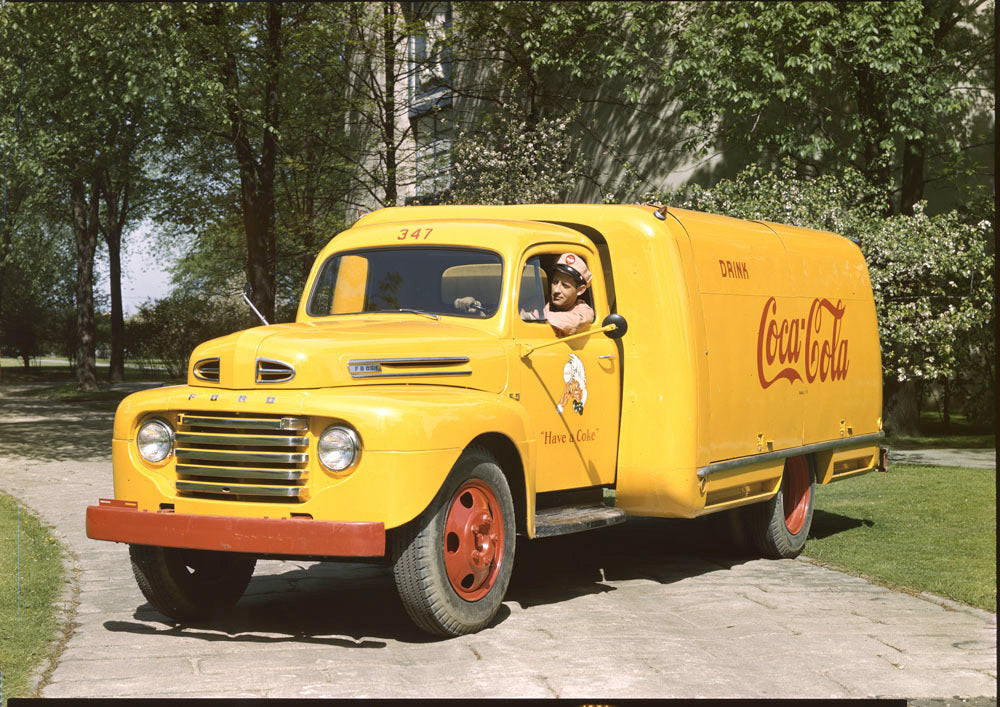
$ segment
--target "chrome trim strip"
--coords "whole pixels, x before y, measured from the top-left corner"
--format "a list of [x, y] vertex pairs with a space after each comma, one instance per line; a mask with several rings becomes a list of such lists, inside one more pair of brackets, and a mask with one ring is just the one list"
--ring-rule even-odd
[[471, 375], [471, 371], [447, 371], [411, 372], [407, 373], [399, 372], [382, 372], [382, 365], [389, 368], [400, 367], [433, 366], [450, 366], [466, 364], [470, 361], [469, 357], [418, 357], [396, 358], [360, 359], [348, 360], [348, 371], [352, 378], [394, 377], [403, 376], [452, 375]]
[[711, 475], [763, 462], [773, 461], [795, 456], [855, 446], [863, 446], [876, 442], [884, 437], [884, 432], [880, 432], [817, 443], [802, 446], [719, 462], [699, 468], [697, 472], [698, 479], [704, 479]]
[[387, 373], [351, 373], [351, 378], [370, 378], [401, 377], [438, 376], [458, 376], [471, 375], [472, 371], [428, 371], [426, 372], [409, 372]]
[[176, 437], [178, 446], [182, 444], [253, 446], [282, 447], [306, 446], [310, 443], [308, 437], [276, 436], [252, 436], [224, 435], [208, 433], [177, 432]]
[[[192, 368], [192, 372], [195, 378], [208, 382], [213, 382], [217, 383], [220, 381], [221, 371], [221, 363], [219, 357], [209, 357], [207, 358], [201, 359], [194, 364]], [[199, 367], [210, 362], [214, 362], [216, 365], [215, 374], [214, 378], [204, 376], [199, 371]]]
[[231, 467], [198, 466], [187, 464], [177, 464], [176, 469], [178, 474], [203, 477], [246, 478], [252, 478], [286, 480], [299, 480], [304, 479], [308, 472], [304, 469], [258, 469]]
[[282, 419], [248, 418], [210, 417], [202, 417], [181, 412], [178, 417], [178, 423], [187, 426], [230, 428], [259, 429], [281, 430]]
[[[267, 384], [288, 382], [294, 379], [296, 374], [295, 368], [292, 365], [282, 361], [267, 358], [257, 357], [255, 364], [255, 382], [258, 384]], [[280, 374], [287, 377], [276, 380], [265, 380], [261, 378], [265, 374]], [[268, 369], [266, 364], [274, 364], [283, 368], [277, 369], [274, 368]]]
[[233, 485], [221, 486], [217, 484], [185, 481], [176, 481], [176, 489], [181, 492], [196, 492], [230, 496], [250, 495], [257, 496], [288, 497], [299, 497], [305, 492], [305, 487], [261, 486], [243, 486]]
[[374, 364], [379, 364], [391, 366], [420, 365], [456, 365], [470, 362], [469, 357], [410, 357], [408, 358], [389, 358], [367, 359], [356, 359], [348, 361], [349, 365]]
[[294, 464], [307, 462], [310, 457], [307, 453], [254, 452], [236, 451], [224, 451], [193, 449], [177, 449], [175, 453], [178, 459], [191, 460], [215, 460], [233, 462], [261, 462]]

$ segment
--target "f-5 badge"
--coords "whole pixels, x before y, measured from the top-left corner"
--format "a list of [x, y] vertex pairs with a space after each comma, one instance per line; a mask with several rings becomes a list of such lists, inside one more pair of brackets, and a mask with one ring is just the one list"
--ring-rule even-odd
[[364, 363], [349, 363], [348, 368], [349, 372], [352, 376], [364, 374], [381, 373], [382, 370], [381, 363], [375, 362], [368, 362]]

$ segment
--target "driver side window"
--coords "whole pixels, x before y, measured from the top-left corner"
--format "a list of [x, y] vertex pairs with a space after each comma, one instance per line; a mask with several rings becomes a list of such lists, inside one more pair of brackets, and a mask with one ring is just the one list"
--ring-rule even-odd
[[542, 263], [542, 256], [535, 255], [528, 259], [522, 272], [519, 293], [518, 308], [522, 321], [545, 323], [544, 310], [548, 288], [548, 278], [547, 273]]

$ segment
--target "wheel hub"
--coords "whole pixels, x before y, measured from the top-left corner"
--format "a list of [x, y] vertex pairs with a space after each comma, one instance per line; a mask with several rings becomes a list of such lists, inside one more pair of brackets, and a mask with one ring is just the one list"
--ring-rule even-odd
[[449, 582], [459, 596], [469, 601], [474, 601], [486, 595], [493, 586], [503, 554], [503, 520], [496, 496], [488, 485], [478, 480], [471, 480], [462, 485], [453, 497], [445, 524], [444, 551], [445, 563]]

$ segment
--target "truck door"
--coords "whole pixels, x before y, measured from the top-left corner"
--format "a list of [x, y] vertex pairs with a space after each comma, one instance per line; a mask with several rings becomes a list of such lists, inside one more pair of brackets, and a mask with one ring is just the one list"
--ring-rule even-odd
[[[620, 363], [616, 343], [601, 333], [536, 350], [520, 359], [521, 401], [530, 414], [537, 444], [536, 492], [610, 484], [615, 480], [620, 397]], [[596, 328], [609, 312], [601, 267], [596, 255], [578, 246], [554, 245], [532, 248], [522, 256], [516, 301], [518, 305], [513, 317], [513, 334], [519, 345], [530, 347], [557, 341], [556, 333], [544, 319], [542, 311], [549, 296], [548, 275], [561, 253], [571, 252], [586, 261], [594, 278], [584, 296], [595, 310], [596, 319], [590, 328]]]

